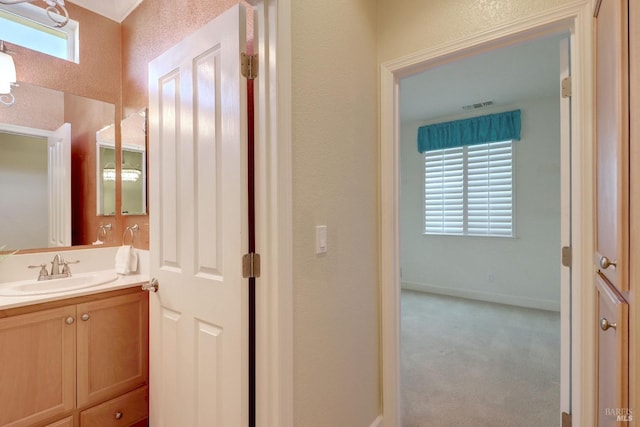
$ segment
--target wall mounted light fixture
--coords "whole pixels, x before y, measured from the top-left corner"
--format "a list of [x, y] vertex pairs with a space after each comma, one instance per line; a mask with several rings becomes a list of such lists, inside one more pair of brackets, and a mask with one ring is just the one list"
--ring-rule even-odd
[[6, 106], [10, 106], [14, 104], [15, 98], [11, 91], [12, 87], [16, 82], [16, 71], [13, 59], [7, 52], [4, 41], [0, 41], [0, 102]]
[[[43, 0], [47, 6], [45, 9], [48, 16], [54, 24], [54, 26], [59, 28], [65, 26], [69, 20], [69, 16], [65, 6], [64, 0]], [[0, 4], [11, 5], [22, 3], [32, 2], [36, 0], [0, 0]]]

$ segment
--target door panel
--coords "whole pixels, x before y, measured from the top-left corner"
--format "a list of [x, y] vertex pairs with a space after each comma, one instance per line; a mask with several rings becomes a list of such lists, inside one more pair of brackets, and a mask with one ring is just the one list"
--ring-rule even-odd
[[245, 45], [244, 9], [236, 5], [150, 63], [149, 69], [150, 117], [150, 234], [151, 274], [159, 280], [159, 291], [151, 296], [150, 422], [155, 426], [245, 426], [247, 422], [247, 326], [246, 287], [242, 278], [241, 258], [246, 249], [246, 95], [246, 85], [241, 75], [239, 60]]
[[[597, 225], [595, 262], [601, 266], [600, 271], [621, 292], [627, 292], [629, 205], [629, 122], [628, 71], [628, 0], [602, 0], [596, 14], [596, 125], [597, 147], [596, 173]], [[603, 256], [616, 264], [608, 267], [600, 264]]]
[[628, 304], [622, 297], [607, 281], [603, 276], [596, 275], [597, 309], [598, 322], [596, 338], [597, 358], [597, 380], [598, 400], [597, 411], [598, 427], [619, 426], [628, 425], [628, 415], [625, 411], [628, 407]]

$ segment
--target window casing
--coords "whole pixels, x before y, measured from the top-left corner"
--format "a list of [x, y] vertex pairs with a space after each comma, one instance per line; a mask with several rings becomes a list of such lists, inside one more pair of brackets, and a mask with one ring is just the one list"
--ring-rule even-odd
[[510, 237], [514, 236], [513, 169], [513, 141], [504, 141], [438, 150], [425, 152], [424, 223], [424, 234], [471, 236], [489, 236]]
[[79, 25], [77, 21], [70, 20], [63, 28], [54, 28], [44, 9], [28, 3], [22, 3], [13, 5], [0, 5], [0, 39], [10, 43], [18, 45], [69, 61], [79, 63], [78, 35], [79, 31]]

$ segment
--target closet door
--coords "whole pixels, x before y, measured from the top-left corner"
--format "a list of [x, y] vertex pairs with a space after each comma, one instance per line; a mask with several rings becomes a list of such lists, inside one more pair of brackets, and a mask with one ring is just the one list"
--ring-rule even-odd
[[600, 271], [612, 285], [622, 292], [628, 291], [629, 178], [629, 109], [628, 42], [628, 0], [600, 0], [595, 9], [596, 52], [596, 142], [597, 146], [596, 171], [596, 186], [597, 220], [595, 261]]
[[597, 380], [598, 396], [597, 413], [598, 427], [619, 426], [627, 425], [633, 415], [628, 410], [628, 326], [628, 304], [619, 293], [601, 278], [596, 276], [597, 310], [599, 326], [596, 336], [597, 360]]

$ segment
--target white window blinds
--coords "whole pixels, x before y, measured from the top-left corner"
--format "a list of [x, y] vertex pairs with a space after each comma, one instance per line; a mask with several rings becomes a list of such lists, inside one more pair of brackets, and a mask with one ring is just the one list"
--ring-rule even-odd
[[425, 232], [436, 234], [453, 234], [460, 235], [464, 234], [464, 147], [455, 148], [425, 152]]
[[512, 141], [498, 142], [425, 152], [425, 233], [432, 234], [490, 236], [504, 236], [509, 237], [513, 235], [513, 173], [512, 166], [513, 145]]

